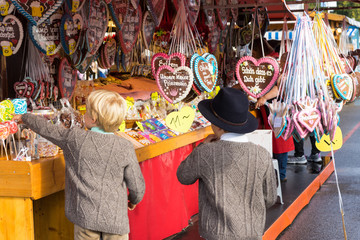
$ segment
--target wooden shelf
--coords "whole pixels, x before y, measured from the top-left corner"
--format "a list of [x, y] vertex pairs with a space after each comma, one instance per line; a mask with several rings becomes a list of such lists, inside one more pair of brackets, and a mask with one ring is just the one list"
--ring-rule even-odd
[[[0, 197], [26, 197], [35, 200], [63, 190], [65, 186], [65, 163], [63, 155], [59, 154], [58, 156], [49, 158], [43, 158], [29, 162], [15, 161], [8, 161], [5, 159], [0, 159]], [[138, 158], [138, 161], [141, 162], [171, 151], [189, 144], [191, 144], [203, 139], [208, 135], [212, 133], [211, 126], [190, 132], [147, 146], [135, 150]]]

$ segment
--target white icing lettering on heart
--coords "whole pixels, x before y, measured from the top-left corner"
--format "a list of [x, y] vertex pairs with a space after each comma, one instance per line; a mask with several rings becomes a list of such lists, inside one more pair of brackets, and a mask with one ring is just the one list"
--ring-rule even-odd
[[187, 96], [191, 89], [193, 82], [193, 75], [191, 69], [185, 66], [180, 67], [175, 69], [167, 65], [163, 65], [158, 70], [155, 78], [161, 95], [170, 103], [176, 103], [182, 100]]
[[258, 60], [254, 58], [249, 56], [245, 56], [240, 59], [237, 64], [236, 69], [236, 75], [240, 85], [245, 92], [254, 98], [258, 98], [266, 94], [275, 84], [279, 75], [279, 66], [276, 60], [270, 57], [263, 57]]

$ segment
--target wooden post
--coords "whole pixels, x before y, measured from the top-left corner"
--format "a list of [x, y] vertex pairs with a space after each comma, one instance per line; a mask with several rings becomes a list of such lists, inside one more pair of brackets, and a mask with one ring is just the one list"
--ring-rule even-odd
[[2, 55], [1, 56], [1, 64], [0, 77], [1, 81], [0, 90], [0, 99], [2, 100], [8, 97], [8, 83], [7, 79], [6, 64], [6, 57]]

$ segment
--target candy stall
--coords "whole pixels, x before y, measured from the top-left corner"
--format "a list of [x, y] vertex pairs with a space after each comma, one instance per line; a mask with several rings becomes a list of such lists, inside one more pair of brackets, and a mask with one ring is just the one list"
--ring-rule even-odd
[[[287, 40], [281, 43], [280, 57], [268, 57], [262, 41], [270, 19], [296, 19], [287, 9], [281, 14], [276, 12], [283, 3], [266, 8], [240, 4], [236, 1], [198, 1], [179, 1], [77, 0], [39, 1], [5, 0], [0, 3], [0, 28], [2, 98], [0, 104], [0, 239], [73, 239], [73, 224], [66, 219], [64, 211], [65, 161], [60, 148], [33, 132], [24, 125], [12, 121], [13, 114], [31, 113], [41, 115], [53, 123], [68, 128], [84, 128], [83, 115], [86, 111], [86, 99], [89, 93], [97, 89], [105, 89], [118, 92], [127, 102], [127, 115], [116, 134], [128, 140], [133, 144], [146, 184], [146, 190], [144, 198], [134, 211], [129, 211], [130, 229], [130, 239], [164, 239], [187, 227], [189, 218], [198, 212], [197, 185], [185, 186], [178, 182], [176, 176], [177, 167], [206, 136], [212, 133], [210, 123], [196, 110], [198, 101], [214, 97], [221, 87], [237, 86], [245, 92], [254, 103], [267, 93], [279, 82], [279, 96], [270, 106], [269, 122], [277, 138], [303, 138], [314, 133], [319, 141], [323, 135], [329, 134], [333, 138], [336, 133], [339, 112], [344, 102], [353, 100], [359, 95], [355, 58], [337, 50], [320, 17], [316, 15], [314, 29], [310, 29], [308, 16], [297, 20], [298, 37], [292, 46]], [[254, 115], [260, 118], [258, 110], [252, 109]], [[251, 56], [256, 51], [260, 53], [260, 57]], [[297, 54], [305, 49], [307, 54], [303, 55]], [[303, 39], [314, 39], [308, 43]], [[319, 54], [312, 54], [320, 48]]]

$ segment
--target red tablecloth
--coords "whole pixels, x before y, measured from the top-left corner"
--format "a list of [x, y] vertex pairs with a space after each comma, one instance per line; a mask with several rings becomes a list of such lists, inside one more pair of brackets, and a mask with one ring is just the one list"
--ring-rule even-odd
[[188, 221], [190, 217], [198, 212], [198, 183], [188, 186], [180, 184], [177, 179], [176, 174], [177, 169], [180, 164], [192, 151], [194, 145], [190, 144], [188, 145], [140, 163], [140, 166], [145, 179], [146, 191], [143, 199], [133, 211], [129, 211], [130, 231], [130, 240], [160, 240], [179, 232], [188, 225]]

